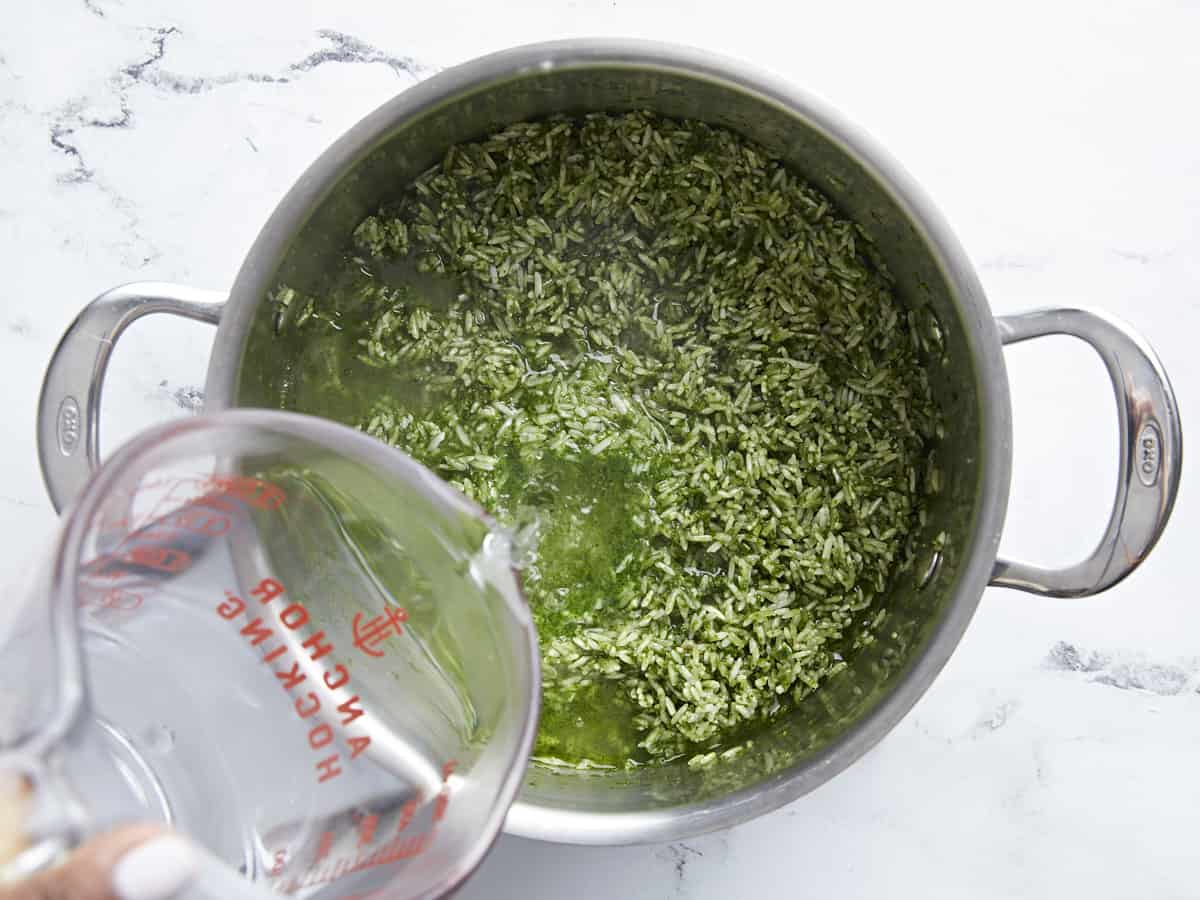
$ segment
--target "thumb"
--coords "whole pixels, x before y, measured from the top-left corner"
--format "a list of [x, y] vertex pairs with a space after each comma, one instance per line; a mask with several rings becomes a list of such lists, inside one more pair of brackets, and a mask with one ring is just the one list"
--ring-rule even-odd
[[61, 865], [39, 872], [17, 883], [0, 888], [0, 900], [127, 900], [114, 892], [112, 878], [113, 867], [134, 848], [166, 833], [159, 825], [135, 825], [120, 828], [93, 838], [73, 852]]
[[254, 900], [270, 896], [193, 844], [157, 825], [136, 825], [121, 828], [93, 838], [73, 852], [63, 864], [8, 887], [0, 887], [0, 900], [240, 900]]

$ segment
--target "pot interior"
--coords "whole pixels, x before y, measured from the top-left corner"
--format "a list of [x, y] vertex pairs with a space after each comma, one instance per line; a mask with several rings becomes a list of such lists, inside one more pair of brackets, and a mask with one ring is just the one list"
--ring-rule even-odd
[[[234, 404], [295, 409], [350, 420], [351, 412], [306, 409], [294, 386], [320, 377], [324, 361], [274, 335], [274, 311], [264, 294], [280, 281], [319, 298], [349, 247], [353, 228], [444, 154], [449, 145], [481, 138], [511, 123], [559, 114], [648, 109], [666, 116], [701, 120], [737, 131], [782, 160], [828, 196], [843, 214], [865, 228], [893, 275], [901, 301], [917, 314], [928, 336], [926, 362], [948, 430], [933, 452], [943, 487], [932, 500], [926, 525], [911, 537], [920, 549], [917, 568], [895, 577], [877, 642], [852, 657], [848, 667], [783, 718], [766, 727], [744, 754], [697, 772], [683, 762], [628, 771], [553, 771], [533, 766], [509, 825], [519, 833], [559, 840], [612, 841], [671, 837], [737, 821], [773, 807], [821, 783], [878, 740], [916, 700], [956, 642], [978, 598], [979, 586], [963, 576], [972, 556], [987, 552], [995, 535], [978, 535], [985, 451], [978, 343], [992, 326], [980, 301], [966, 303], [904, 204], [851, 146], [835, 137], [826, 115], [694, 66], [582, 59], [553, 67], [530, 67], [496, 76], [437, 76], [455, 89], [450, 94], [426, 83], [416, 109], [391, 104], [375, 115], [376, 139], [325, 190], [270, 275], [264, 275], [236, 370]], [[604, 833], [616, 814], [641, 816], [638, 826], [622, 816], [621, 834]], [[933, 540], [942, 532], [948, 537], [939, 552]]]

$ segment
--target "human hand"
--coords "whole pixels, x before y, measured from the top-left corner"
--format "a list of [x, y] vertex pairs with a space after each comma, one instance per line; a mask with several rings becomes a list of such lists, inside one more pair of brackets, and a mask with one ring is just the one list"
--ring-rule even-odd
[[189, 842], [157, 825], [131, 825], [99, 835], [79, 847], [61, 864], [9, 885], [0, 885], [0, 900], [234, 900], [238, 898], [260, 898], [270, 896]]

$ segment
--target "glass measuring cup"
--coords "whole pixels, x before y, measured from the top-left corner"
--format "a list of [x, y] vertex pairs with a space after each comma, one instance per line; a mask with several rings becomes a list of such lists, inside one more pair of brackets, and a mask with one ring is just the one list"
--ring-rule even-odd
[[90, 833], [121, 821], [158, 820], [172, 824], [253, 881], [294, 896], [437, 897], [455, 888], [484, 857], [518, 789], [536, 728], [539, 688], [536, 635], [507, 546], [480, 509], [406, 456], [350, 428], [298, 414], [241, 409], [149, 429], [107, 462], [64, 518], [57, 539], [23, 600], [0, 607], [0, 774], [22, 811], [21, 834], [0, 842], [12, 846], [7, 875], [38, 869]]

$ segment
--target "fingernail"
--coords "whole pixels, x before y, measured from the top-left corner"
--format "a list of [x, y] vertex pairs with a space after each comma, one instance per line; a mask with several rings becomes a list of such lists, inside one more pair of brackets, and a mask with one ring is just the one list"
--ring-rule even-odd
[[195, 876], [199, 863], [196, 850], [186, 841], [173, 835], [164, 835], [137, 846], [119, 859], [112, 871], [112, 889], [120, 900], [170, 900], [178, 895]]

